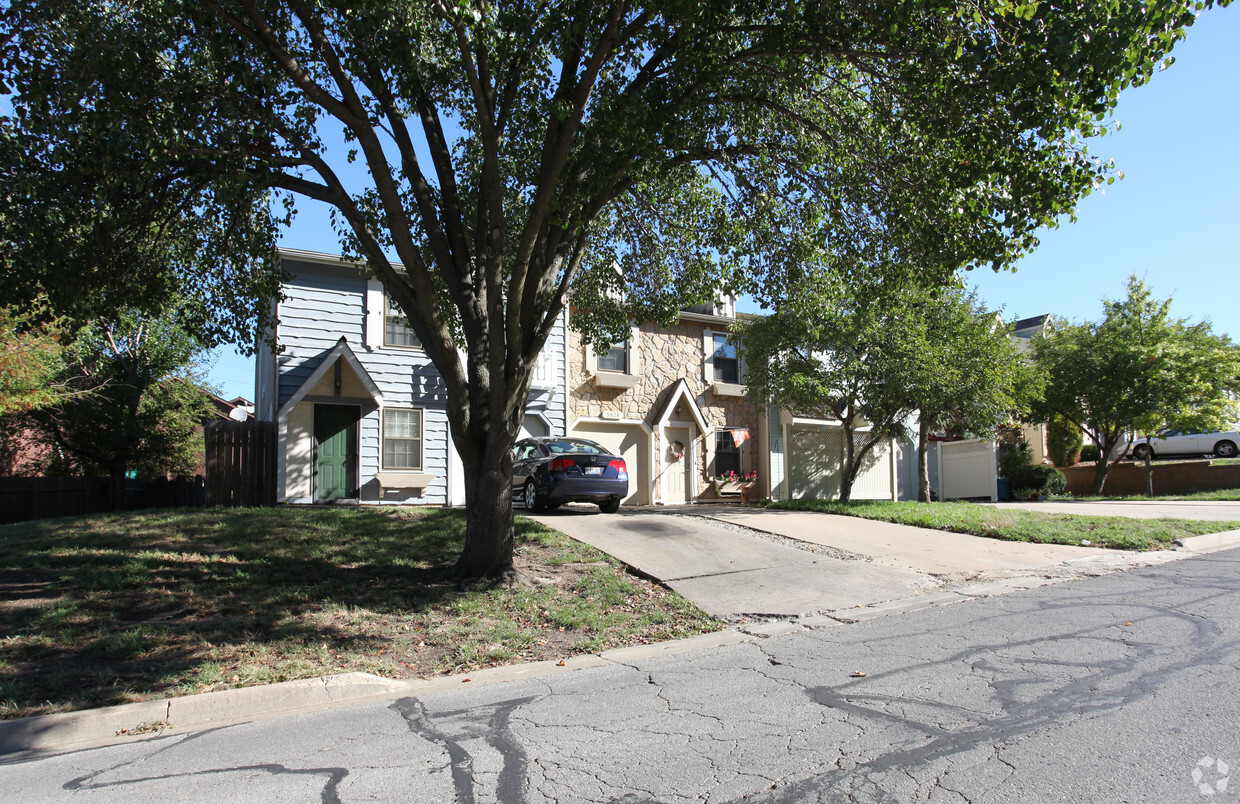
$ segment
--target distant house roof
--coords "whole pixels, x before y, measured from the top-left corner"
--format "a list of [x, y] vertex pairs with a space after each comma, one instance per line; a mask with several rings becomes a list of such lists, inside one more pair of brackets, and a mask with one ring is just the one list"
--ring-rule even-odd
[[1037, 316], [1023, 319], [1016, 321], [1013, 325], [1013, 334], [1017, 337], [1031, 337], [1042, 330], [1046, 322], [1050, 317], [1049, 313]]

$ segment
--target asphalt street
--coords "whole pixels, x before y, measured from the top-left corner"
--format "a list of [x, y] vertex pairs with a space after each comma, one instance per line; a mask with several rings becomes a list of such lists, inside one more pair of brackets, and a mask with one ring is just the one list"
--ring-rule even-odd
[[1240, 549], [861, 622], [566, 674], [202, 731], [0, 765], [0, 801], [358, 801], [567, 802], [572, 801], [1127, 802], [1236, 802], [1240, 778], [1240, 624]]

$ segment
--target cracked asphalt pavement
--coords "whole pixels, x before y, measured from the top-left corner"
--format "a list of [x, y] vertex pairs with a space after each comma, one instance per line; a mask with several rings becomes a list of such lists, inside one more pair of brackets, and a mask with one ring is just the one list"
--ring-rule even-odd
[[1240, 549], [884, 618], [549, 677], [474, 688], [194, 732], [33, 759], [11, 759], [0, 766], [0, 800], [31, 802], [73, 800], [523, 802], [703, 801], [804, 802], [1236, 802], [1240, 777], [1240, 625]]

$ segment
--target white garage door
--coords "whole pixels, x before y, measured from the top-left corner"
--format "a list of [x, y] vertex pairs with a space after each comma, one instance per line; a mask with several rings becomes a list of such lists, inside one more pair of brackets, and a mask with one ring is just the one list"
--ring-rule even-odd
[[[839, 498], [844, 450], [843, 433], [840, 428], [793, 428], [788, 431], [788, 472], [789, 494], [791, 498], [834, 499]], [[852, 488], [852, 499], [892, 499], [892, 452], [890, 442], [884, 442], [876, 446], [866, 457]]]
[[535, 416], [531, 415], [527, 415], [524, 420], [518, 434], [518, 441], [526, 438], [535, 437], [546, 436], [550, 434], [547, 426], [542, 420]]
[[575, 428], [572, 434], [595, 441], [607, 449], [625, 460], [630, 477], [629, 486], [629, 496], [624, 499], [623, 504], [649, 504], [649, 452], [650, 448], [649, 437], [641, 427], [634, 425], [587, 423], [582, 423]]

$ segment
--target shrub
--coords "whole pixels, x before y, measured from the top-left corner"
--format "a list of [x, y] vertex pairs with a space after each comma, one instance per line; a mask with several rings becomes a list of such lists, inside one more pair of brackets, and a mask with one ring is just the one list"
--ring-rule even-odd
[[1031, 455], [1031, 448], [1023, 438], [1013, 442], [1003, 442], [999, 444], [998, 463], [999, 475], [1013, 481], [1013, 487], [1017, 486], [1014, 481], [1023, 468], [1030, 465]]
[[1099, 447], [1093, 444], [1083, 445], [1080, 454], [1080, 460], [1083, 462], [1098, 462], [1101, 458], [1101, 453]]
[[1083, 436], [1080, 430], [1075, 425], [1059, 416], [1053, 416], [1047, 426], [1047, 448], [1050, 459], [1057, 466], [1070, 466], [1077, 462], [1082, 452], [1083, 442]]
[[1009, 477], [1012, 488], [1012, 494], [1015, 499], [1024, 499], [1029, 497], [1056, 494], [1062, 494], [1066, 489], [1066, 478], [1064, 474], [1053, 467], [1041, 465], [1027, 465], [1016, 472], [1016, 477]]

